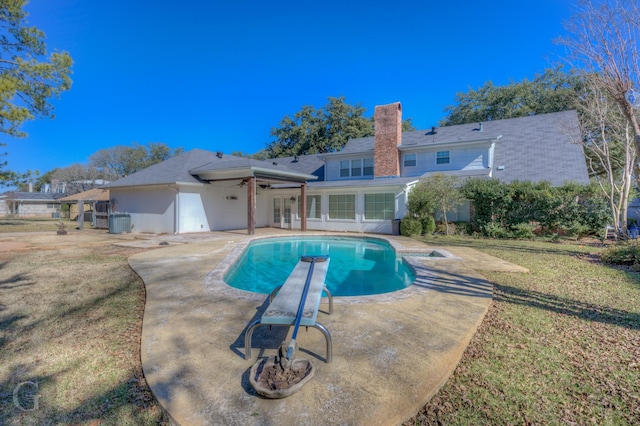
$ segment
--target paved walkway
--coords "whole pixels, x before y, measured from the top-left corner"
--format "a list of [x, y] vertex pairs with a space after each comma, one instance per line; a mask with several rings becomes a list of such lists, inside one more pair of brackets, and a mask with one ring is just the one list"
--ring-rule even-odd
[[[147, 296], [142, 335], [142, 362], [147, 382], [160, 403], [177, 423], [184, 425], [314, 425], [318, 424], [371, 425], [397, 424], [409, 418], [437, 392], [453, 371], [491, 303], [492, 287], [476, 270], [489, 269], [524, 272], [522, 268], [470, 249], [447, 248], [454, 255], [444, 259], [410, 256], [419, 276], [411, 288], [385, 296], [354, 299], [337, 297], [333, 315], [319, 314], [319, 321], [329, 329], [333, 339], [333, 363], [324, 363], [325, 339], [317, 329], [300, 330], [297, 340], [301, 348], [296, 358], [310, 358], [317, 369], [314, 378], [295, 394], [285, 399], [271, 400], [258, 396], [249, 383], [249, 370], [258, 357], [274, 355], [279, 344], [287, 339], [286, 328], [260, 327], [253, 336], [253, 360], [244, 359], [244, 334], [247, 327], [266, 308], [265, 296], [231, 289], [221, 281], [222, 274], [250, 239], [244, 231], [199, 234], [187, 236], [158, 236], [141, 239], [122, 238], [121, 244], [161, 248], [136, 254], [128, 262], [145, 282]], [[424, 244], [408, 238], [385, 236], [398, 250], [414, 252], [431, 251]], [[256, 237], [282, 233], [272, 229], [258, 229]]]

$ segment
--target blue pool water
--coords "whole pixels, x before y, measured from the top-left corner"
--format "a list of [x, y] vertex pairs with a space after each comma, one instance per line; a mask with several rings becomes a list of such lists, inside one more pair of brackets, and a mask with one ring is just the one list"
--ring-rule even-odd
[[284, 283], [302, 255], [330, 255], [330, 263], [326, 279], [327, 288], [335, 296], [353, 296], [378, 294], [396, 291], [409, 286], [416, 279], [413, 270], [399, 257], [387, 242], [363, 238], [352, 238], [304, 237], [302, 238], [279, 238], [254, 241], [244, 251], [240, 258], [224, 277], [224, 281], [230, 286], [248, 291], [268, 294], [276, 287]]

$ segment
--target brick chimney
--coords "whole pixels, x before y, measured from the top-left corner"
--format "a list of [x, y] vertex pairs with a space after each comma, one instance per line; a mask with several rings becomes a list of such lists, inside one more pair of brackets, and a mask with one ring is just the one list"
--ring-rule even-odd
[[402, 137], [402, 108], [400, 102], [384, 105], [376, 106], [374, 112], [374, 177], [380, 177], [399, 176], [400, 172], [398, 147], [401, 143]]

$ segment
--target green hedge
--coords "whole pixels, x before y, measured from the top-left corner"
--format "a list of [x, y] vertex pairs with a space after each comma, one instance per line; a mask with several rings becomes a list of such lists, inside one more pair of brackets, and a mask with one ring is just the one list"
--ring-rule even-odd
[[421, 222], [418, 220], [413, 218], [405, 217], [400, 224], [400, 231], [401, 235], [406, 236], [420, 236], [423, 230]]

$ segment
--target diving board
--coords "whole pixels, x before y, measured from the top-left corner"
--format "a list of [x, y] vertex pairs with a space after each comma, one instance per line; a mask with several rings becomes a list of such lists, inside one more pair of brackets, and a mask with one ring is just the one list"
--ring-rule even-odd
[[[293, 327], [296, 322], [297, 315], [309, 271], [312, 264], [303, 256], [298, 262], [286, 281], [282, 286], [275, 289], [270, 296], [270, 304], [259, 320], [253, 322], [248, 327], [245, 336], [245, 359], [251, 359], [251, 341], [253, 332], [257, 327], [266, 325], [273, 326], [286, 326]], [[333, 300], [332, 296], [325, 286], [325, 281], [329, 265], [329, 257], [321, 261], [317, 260], [313, 263], [313, 269], [299, 324], [301, 326], [318, 328], [325, 336], [327, 350], [326, 363], [331, 362], [332, 354], [332, 344], [329, 332], [324, 326], [316, 321], [320, 303], [323, 292], [327, 293], [329, 304], [329, 315], [333, 310]]]

